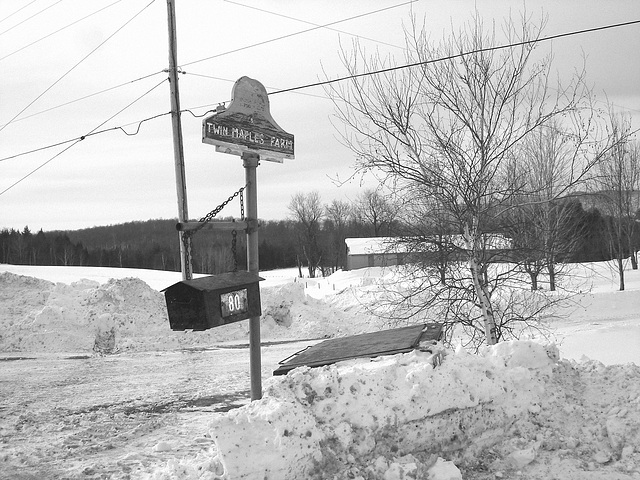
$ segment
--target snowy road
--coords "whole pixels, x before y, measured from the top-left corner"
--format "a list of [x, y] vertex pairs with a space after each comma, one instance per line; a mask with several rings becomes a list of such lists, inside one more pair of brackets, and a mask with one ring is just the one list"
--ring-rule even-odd
[[[168, 459], [181, 457], [199, 448], [206, 449], [213, 444], [207, 433], [211, 412], [222, 412], [249, 402], [249, 354], [247, 348], [216, 348], [205, 350], [190, 350], [125, 354], [103, 357], [80, 355], [24, 355], [4, 356], [0, 364], [0, 479], [40, 478], [126, 478], [165, 464]], [[263, 379], [269, 378], [280, 360], [305, 347], [310, 342], [297, 342], [262, 347]], [[175, 439], [185, 439], [182, 444]]]

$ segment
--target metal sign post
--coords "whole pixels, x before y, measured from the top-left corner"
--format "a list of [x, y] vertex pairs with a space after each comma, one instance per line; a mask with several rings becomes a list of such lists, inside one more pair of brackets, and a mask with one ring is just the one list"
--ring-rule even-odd
[[[246, 189], [246, 219], [248, 226], [246, 231], [247, 269], [250, 273], [259, 274], [258, 232], [257, 223], [258, 218], [257, 211], [257, 168], [259, 161], [259, 155], [249, 152], [242, 153], [243, 165], [245, 169]], [[256, 400], [262, 398], [261, 364], [260, 315], [249, 318], [250, 331], [249, 335], [250, 357], [251, 399]]]
[[[245, 170], [247, 261], [247, 271], [257, 276], [259, 272], [257, 193], [257, 169], [260, 159], [282, 163], [284, 159], [294, 159], [294, 136], [286, 132], [278, 125], [270, 114], [268, 94], [261, 82], [242, 76], [233, 87], [232, 100], [228, 108], [220, 107], [215, 114], [203, 120], [203, 142], [216, 146], [216, 151], [241, 156]], [[256, 400], [262, 398], [260, 319], [258, 315], [249, 318], [250, 334], [250, 355], [251, 399]]]

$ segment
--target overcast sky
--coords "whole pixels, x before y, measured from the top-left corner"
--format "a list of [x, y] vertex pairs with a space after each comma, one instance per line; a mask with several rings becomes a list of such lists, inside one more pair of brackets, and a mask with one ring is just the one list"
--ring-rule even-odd
[[[73, 229], [155, 218], [175, 218], [178, 213], [170, 116], [166, 115], [138, 124], [140, 120], [168, 113], [170, 106], [166, 69], [168, 65], [166, 0], [0, 0], [0, 193], [0, 228]], [[411, 9], [421, 18], [437, 41], [452, 27], [468, 20], [474, 9], [498, 21], [524, 7], [538, 18], [542, 10], [549, 17], [544, 36], [640, 19], [639, 0], [557, 0], [520, 2], [489, 0], [418, 0], [410, 6], [400, 0], [237, 0], [177, 0], [178, 62], [185, 73], [180, 76], [181, 106], [200, 116], [219, 103], [229, 101], [234, 81], [245, 75], [262, 82], [269, 92], [300, 86], [346, 73], [339, 59], [340, 45], [348, 49], [356, 35], [365, 48], [403, 57], [403, 21], [406, 25]], [[258, 170], [258, 212], [262, 219], [284, 219], [292, 194], [318, 190], [323, 201], [355, 199], [362, 190], [376, 185], [353, 180], [339, 187], [335, 179], [347, 179], [353, 172], [353, 154], [339, 142], [331, 122], [333, 107], [320, 87], [270, 96], [271, 115], [282, 128], [295, 136], [296, 158], [280, 164], [263, 161]], [[581, 68], [583, 52], [586, 57], [588, 79], [600, 101], [606, 98], [620, 110], [634, 115], [634, 128], [640, 128], [640, 24], [550, 41], [543, 48], [552, 48], [560, 76], [569, 75], [573, 68]], [[183, 113], [187, 193], [190, 218], [200, 218], [245, 184], [241, 158], [216, 152], [214, 147], [201, 142], [202, 118]], [[121, 125], [125, 129], [90, 136], [76, 144], [68, 143], [13, 158], [9, 157]], [[237, 201], [221, 212], [220, 216], [240, 216]], [[303, 30], [357, 16], [350, 20], [295, 35]]]

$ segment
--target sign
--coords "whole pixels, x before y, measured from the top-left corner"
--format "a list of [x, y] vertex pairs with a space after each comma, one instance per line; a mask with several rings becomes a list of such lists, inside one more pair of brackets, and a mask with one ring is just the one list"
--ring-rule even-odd
[[204, 143], [215, 145], [218, 152], [240, 155], [244, 152], [251, 151], [260, 155], [260, 159], [281, 162], [285, 159], [294, 159], [294, 136], [283, 130], [275, 121], [270, 113], [268, 96], [265, 87], [259, 82], [245, 76], [237, 80], [233, 87], [232, 98], [228, 108], [221, 108], [213, 115], [204, 119], [202, 137]]
[[223, 318], [229, 317], [235, 315], [248, 312], [248, 300], [247, 289], [243, 289], [236, 291], [228, 292], [221, 295], [221, 314]]

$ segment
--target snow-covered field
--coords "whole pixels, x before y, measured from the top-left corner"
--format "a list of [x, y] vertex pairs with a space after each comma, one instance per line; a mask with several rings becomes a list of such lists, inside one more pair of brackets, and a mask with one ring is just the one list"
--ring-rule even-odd
[[588, 270], [592, 288], [567, 318], [554, 324], [558, 347], [527, 341], [503, 343], [474, 355], [439, 348], [370, 360], [355, 360], [317, 369], [297, 369], [285, 377], [270, 377], [280, 360], [325, 337], [354, 334], [384, 328], [380, 322], [368, 315], [363, 301], [375, 301], [375, 282], [384, 272], [379, 269], [339, 272], [325, 279], [296, 279], [294, 270], [261, 273], [263, 364], [264, 399], [249, 403], [247, 321], [201, 332], [171, 332], [160, 290], [180, 280], [177, 272], [75, 267], [36, 267], [0, 265], [0, 479], [82, 479], [117, 478], [182, 479], [449, 479], [482, 480], [500, 478], [545, 479], [640, 479], [640, 272], [628, 270], [626, 290], [618, 293], [616, 280], [607, 264], [595, 264]]

